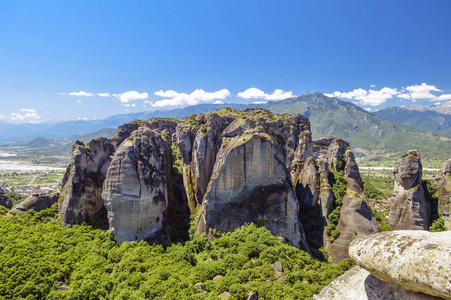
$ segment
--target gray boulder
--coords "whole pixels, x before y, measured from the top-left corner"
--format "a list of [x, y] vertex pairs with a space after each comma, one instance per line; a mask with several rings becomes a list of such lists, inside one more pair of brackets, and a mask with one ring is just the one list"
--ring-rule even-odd
[[404, 231], [397, 231], [385, 232], [365, 237], [360, 237], [353, 241], [349, 249], [349, 253], [352, 259], [361, 267], [372, 273], [375, 276], [384, 281], [394, 283], [414, 292], [420, 292], [439, 297], [451, 299], [451, 232], [442, 232], [432, 233], [425, 231], [418, 231], [406, 230]]
[[11, 208], [13, 206], [12, 202], [0, 187], [0, 206], [4, 206], [8, 208]]
[[318, 300], [372, 300], [396, 300], [400, 299], [419, 300], [438, 300], [443, 298], [437, 297], [421, 293], [418, 293], [407, 290], [397, 284], [386, 282], [377, 278], [369, 272], [357, 266], [356, 266], [351, 269], [324, 288], [319, 294], [314, 296], [313, 299]]
[[60, 193], [51, 193], [53, 194], [48, 194], [37, 196], [31, 196], [26, 199], [18, 204], [14, 205], [11, 210], [11, 211], [16, 212], [25, 212], [31, 209], [35, 210], [36, 212], [49, 208], [54, 204], [58, 202], [59, 194]]
[[445, 163], [441, 170], [442, 174], [442, 178], [440, 180], [437, 185], [437, 190], [439, 205], [439, 210], [444, 221], [445, 227], [449, 230], [451, 230], [451, 158], [445, 162]]

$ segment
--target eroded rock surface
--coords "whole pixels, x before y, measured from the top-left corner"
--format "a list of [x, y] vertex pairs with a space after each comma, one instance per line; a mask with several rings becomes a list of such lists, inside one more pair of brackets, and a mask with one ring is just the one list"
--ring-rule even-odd
[[437, 186], [437, 190], [439, 205], [439, 210], [444, 221], [445, 225], [448, 230], [451, 230], [451, 158], [445, 162], [445, 163], [441, 170], [442, 176], [441, 180], [439, 181]]
[[359, 237], [350, 245], [349, 252], [352, 259], [361, 267], [367, 270], [380, 279], [389, 282], [399, 285], [406, 289], [416, 292], [421, 292], [451, 300], [451, 232], [442, 232], [432, 233], [424, 231], [417, 231], [407, 230], [405, 231], [397, 231], [385, 232], [365, 237]]
[[0, 205], [5, 207], [10, 208], [13, 206], [12, 202], [7, 196], [1, 188], [0, 189]]
[[349, 258], [348, 248], [352, 241], [358, 236], [372, 234], [379, 232], [379, 228], [376, 220], [373, 216], [370, 208], [365, 198], [363, 190], [363, 183], [353, 154], [350, 150], [346, 150], [345, 155], [346, 163], [344, 169], [344, 177], [346, 181], [346, 193], [343, 198], [343, 202], [338, 223], [336, 227], [340, 234], [331, 244], [325, 246], [332, 258], [332, 262], [336, 263], [344, 259]]
[[210, 180], [216, 159], [217, 152], [218, 152], [222, 143], [222, 134], [225, 128], [234, 120], [240, 116], [239, 112], [226, 108], [219, 111], [185, 118], [183, 122], [178, 125], [176, 130], [177, 142], [183, 158], [183, 176], [184, 184], [191, 212], [195, 213], [199, 211]]
[[418, 293], [405, 289], [399, 285], [381, 280], [376, 277], [369, 272], [357, 266], [356, 266], [351, 269], [324, 288], [319, 294], [314, 296], [313, 299], [322, 300], [356, 300], [396, 300], [400, 299], [419, 300], [438, 300], [443, 298], [437, 297], [421, 293]]
[[116, 152], [108, 170], [103, 187], [102, 197], [108, 212], [108, 218], [110, 226], [110, 230], [115, 236], [117, 242], [140, 240], [148, 238], [159, 238], [164, 232], [164, 227], [167, 223], [168, 195], [168, 177], [171, 165], [170, 160], [170, 139], [171, 135], [170, 131], [161, 132], [140, 127], [127, 140], [123, 141]]
[[422, 178], [422, 166], [419, 152], [416, 150], [409, 150], [396, 162], [393, 173], [394, 173], [395, 184], [393, 194], [393, 199], [390, 206], [389, 225], [393, 230], [428, 230], [429, 226], [429, 204], [426, 199], [423, 187]]
[[47, 194], [38, 196], [31, 196], [26, 199], [18, 204], [14, 205], [11, 210], [14, 212], [25, 212], [31, 209], [35, 210], [36, 212], [49, 208], [54, 204], [58, 202], [59, 194], [60, 193], [55, 193], [51, 194]]
[[100, 138], [90, 141], [86, 146], [82, 141], [77, 141], [73, 144], [72, 151], [73, 160], [69, 165], [63, 179], [63, 187], [61, 191], [59, 202], [59, 211], [64, 226], [69, 226], [93, 219], [96, 214], [103, 208], [104, 204], [101, 196], [103, 183], [107, 171], [115, 150], [115, 143], [105, 138]]
[[232, 231], [245, 223], [256, 222], [260, 219], [265, 219], [265, 227], [275, 235], [283, 236], [294, 246], [309, 251], [302, 226], [299, 221], [299, 204], [291, 184], [290, 166], [294, 156], [294, 150], [297, 145], [301, 122], [305, 117], [301, 115], [294, 115], [284, 118], [273, 115], [267, 111], [255, 110], [231, 123], [223, 132], [223, 141], [216, 160], [209, 185], [203, 203], [202, 212], [195, 232], [208, 232], [210, 228], [214, 230], [225, 231]]

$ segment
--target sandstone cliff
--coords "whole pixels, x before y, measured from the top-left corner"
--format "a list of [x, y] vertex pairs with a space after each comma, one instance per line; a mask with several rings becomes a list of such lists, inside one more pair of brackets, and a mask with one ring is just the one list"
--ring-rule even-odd
[[11, 208], [13, 206], [12, 202], [7, 196], [1, 188], [0, 189], [0, 206], [4, 206], [8, 208]]
[[392, 229], [397, 230], [407, 229], [412, 230], [429, 230], [430, 207], [424, 192], [422, 180], [422, 166], [419, 152], [416, 150], [408, 150], [396, 163], [394, 169], [395, 184], [393, 194], [393, 198], [390, 209], [389, 221], [389, 225]]
[[363, 183], [353, 154], [350, 150], [349, 143], [335, 136], [328, 136], [317, 140], [306, 139], [305, 143], [312, 145], [313, 152], [308, 153], [313, 156], [306, 155], [302, 156], [296, 152], [295, 157], [293, 177], [294, 187], [298, 198], [301, 204], [301, 214], [305, 214], [312, 218], [316, 219], [315, 229], [309, 228], [309, 231], [319, 230], [316, 240], [321, 239], [321, 242], [329, 252], [334, 263], [348, 257], [348, 246], [356, 236], [379, 232], [377, 224], [366, 201], [363, 191]]
[[444, 221], [445, 227], [449, 230], [451, 230], [451, 158], [444, 163], [441, 171], [442, 177], [438, 183], [437, 187], [437, 191], [439, 204], [439, 210]]
[[164, 226], [167, 221], [167, 210], [169, 205], [168, 196], [168, 177], [170, 169], [170, 143], [171, 131], [158, 131], [140, 127], [136, 130], [132, 134], [127, 140], [123, 141], [116, 152], [108, 169], [103, 187], [102, 197], [108, 212], [108, 218], [110, 226], [110, 230], [114, 235], [117, 242], [140, 240], [147, 238], [157, 238], [164, 233]]
[[202, 203], [203, 198], [206, 192], [216, 160], [216, 156], [222, 144], [222, 134], [224, 130], [231, 122], [239, 117], [243, 113], [226, 108], [215, 112], [192, 116], [184, 119], [177, 127], [176, 135], [177, 137], [177, 143], [183, 158], [183, 180], [191, 212], [195, 213], [199, 211]]
[[273, 234], [282, 236], [288, 240], [290, 244], [305, 250], [309, 251], [302, 226], [299, 221], [299, 204], [291, 184], [290, 168], [303, 122], [306, 118], [301, 115], [292, 115], [285, 117], [274, 115], [264, 110], [252, 110], [246, 115], [236, 119], [222, 133], [223, 141], [218, 153], [208, 188], [203, 201], [202, 212], [195, 232], [210, 232], [208, 230], [231, 231], [245, 223], [256, 222], [260, 219], [265, 220], [265, 225]]
[[104, 179], [113, 155], [115, 151], [115, 143], [105, 138], [91, 140], [87, 145], [77, 140], [72, 147], [72, 155], [73, 159], [67, 169], [62, 182], [63, 186], [60, 194], [59, 205], [59, 211], [64, 226], [71, 226], [75, 224], [79, 224], [84, 221], [91, 220], [104, 206], [101, 194]]

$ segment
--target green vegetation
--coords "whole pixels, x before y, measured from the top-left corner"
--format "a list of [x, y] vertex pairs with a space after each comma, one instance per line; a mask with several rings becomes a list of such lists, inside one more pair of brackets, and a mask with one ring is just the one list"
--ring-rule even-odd
[[442, 217], [438, 208], [439, 204], [437, 190], [437, 182], [434, 180], [423, 180], [423, 190], [424, 188], [426, 198], [430, 204], [430, 226], [429, 230], [432, 232], [438, 232], [447, 230], [444, 224], [444, 221]]
[[388, 231], [392, 231], [394, 229], [390, 228], [390, 227], [388, 223], [388, 219], [387, 215], [380, 211], [375, 210], [377, 209], [372, 209], [372, 212], [378, 224], [380, 232]]
[[363, 182], [364, 192], [367, 198], [370, 199], [387, 199], [387, 195], [385, 194], [377, 188], [373, 186], [370, 182]]
[[[333, 265], [313, 259], [306, 253], [281, 242], [266, 229], [252, 224], [242, 227], [231, 233], [223, 234], [215, 240], [209, 240], [206, 235], [195, 235], [183, 244], [135, 242], [126, 242], [118, 246], [108, 232], [84, 224], [65, 229], [58, 218], [56, 204], [52, 208], [37, 213], [30, 211], [26, 213], [0, 217], [0, 298], [7, 299], [194, 299], [217, 299], [220, 293], [228, 291], [234, 299], [245, 299], [248, 291], [256, 291], [262, 299], [308, 299], [337, 277], [354, 265], [351, 260], [345, 260]], [[207, 295], [202, 298], [201, 293], [194, 285], [200, 282], [205, 283]], [[283, 274], [275, 272], [270, 264], [278, 261], [283, 265]], [[218, 275], [224, 276], [214, 284], [213, 279]], [[3, 214], [6, 209], [0, 209]]]
[[330, 238], [332, 242], [339, 237], [340, 231], [336, 227], [338, 223], [341, 213], [341, 208], [343, 204], [343, 198], [346, 193], [346, 181], [344, 177], [344, 169], [346, 162], [345, 157], [340, 162], [338, 160], [336, 170], [332, 163], [329, 175], [329, 182], [332, 186], [332, 191], [334, 200], [328, 207], [328, 216], [329, 224], [326, 228], [326, 233]]

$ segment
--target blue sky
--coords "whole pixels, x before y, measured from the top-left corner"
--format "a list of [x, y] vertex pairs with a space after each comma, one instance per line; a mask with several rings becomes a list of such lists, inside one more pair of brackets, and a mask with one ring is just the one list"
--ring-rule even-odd
[[251, 103], [279, 99], [312, 91], [320, 91], [360, 105], [373, 111], [391, 105], [430, 104], [451, 100], [451, 0], [366, 1], [155, 1], [32, 1], [0, 0], [0, 121], [23, 122], [103, 118], [114, 114], [155, 109], [169, 109], [179, 105], [221, 101]]

